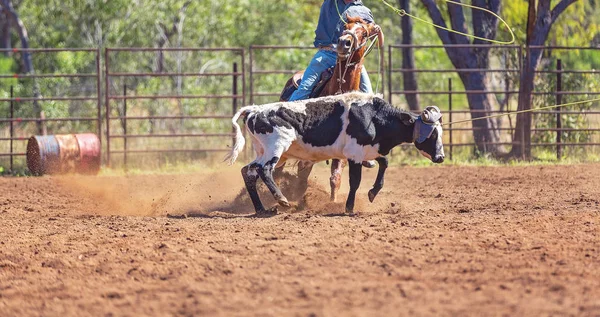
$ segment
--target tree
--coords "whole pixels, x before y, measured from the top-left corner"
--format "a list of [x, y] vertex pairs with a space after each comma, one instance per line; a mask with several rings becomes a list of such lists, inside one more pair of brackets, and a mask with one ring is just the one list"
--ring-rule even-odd
[[[489, 79], [485, 71], [476, 71], [476, 69], [484, 70], [489, 68], [489, 42], [477, 39], [471, 43], [467, 36], [462, 35], [436, 28], [437, 34], [444, 45], [458, 45], [477, 44], [477, 47], [458, 47], [446, 46], [445, 50], [454, 67], [458, 69], [473, 69], [473, 71], [459, 72], [459, 76], [467, 91], [475, 91], [479, 93], [466, 93], [472, 118], [474, 119], [490, 115], [496, 100], [492, 93], [480, 93], [488, 91]], [[482, 153], [489, 153], [495, 155], [503, 153], [503, 147], [492, 143], [498, 143], [500, 139], [496, 121], [492, 119], [473, 120], [474, 137], [478, 151]], [[479, 10], [472, 9], [472, 25], [474, 34], [479, 37], [489, 39], [495, 39], [498, 23], [498, 19], [494, 16]], [[447, 10], [452, 29], [464, 33], [469, 33], [466, 22], [463, 7], [452, 3], [447, 3]], [[434, 0], [422, 0], [433, 23], [446, 28], [446, 23], [440, 10]], [[472, 5], [484, 8], [496, 13], [500, 12], [500, 0], [473, 0]]]
[[[413, 32], [412, 19], [406, 15], [401, 16], [402, 44], [409, 45], [413, 44]], [[414, 50], [410, 47], [404, 47], [402, 50], [402, 69], [406, 69], [415, 70], [415, 65]], [[417, 81], [415, 72], [407, 71], [409, 72], [403, 72], [404, 91], [417, 91], [418, 89]], [[407, 93], [405, 96], [410, 110], [417, 111], [420, 109], [419, 100], [419, 95], [415, 93]], [[405, 11], [410, 12], [410, 0], [398, 0], [400, 8], [404, 9]]]
[[[551, 0], [538, 0], [537, 11], [535, 5], [535, 0], [529, 0], [528, 22], [527, 27], [526, 52], [521, 73], [518, 106], [518, 111], [527, 110], [531, 109], [532, 92], [534, 88], [535, 71], [541, 60], [544, 49], [538, 46], [543, 45], [546, 41], [551, 28], [556, 19], [572, 4], [578, 0], [561, 0], [555, 7], [551, 9]], [[515, 135], [515, 143], [510, 153], [511, 157], [531, 158], [531, 124], [532, 118], [531, 111], [517, 115]]]
[[[10, 33], [11, 25], [18, 34], [21, 42], [21, 48], [24, 49], [22, 56], [23, 64], [25, 73], [30, 74], [34, 74], [34, 69], [31, 57], [31, 53], [26, 49], [29, 49], [29, 38], [27, 30], [23, 22], [15, 9], [11, 0], [1, 0], [0, 5], [0, 15], [7, 19], [0, 25], [2, 33], [0, 37], [2, 40], [1, 48], [11, 48]], [[33, 106], [36, 117], [38, 114], [41, 118], [42, 112], [41, 106], [37, 100], [33, 100]], [[34, 97], [39, 98], [40, 96], [40, 90], [36, 80], [34, 80]], [[40, 134], [44, 131], [42, 121], [37, 121], [37, 129]]]

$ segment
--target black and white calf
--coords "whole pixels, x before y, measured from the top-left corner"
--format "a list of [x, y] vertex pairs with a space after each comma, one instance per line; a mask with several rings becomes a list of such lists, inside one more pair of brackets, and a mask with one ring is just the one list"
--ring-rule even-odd
[[435, 163], [441, 163], [444, 159], [440, 110], [434, 106], [428, 107], [420, 116], [395, 108], [384, 100], [371, 94], [353, 92], [340, 95], [290, 102], [281, 102], [243, 107], [234, 115], [232, 122], [236, 132], [235, 144], [226, 158], [232, 165], [246, 142], [237, 121], [239, 117], [243, 116], [257, 156], [253, 162], [242, 168], [242, 173], [247, 189], [257, 213], [266, 212], [256, 190], [257, 178], [261, 178], [281, 206], [289, 206], [288, 200], [283, 195], [273, 179], [273, 169], [288, 159], [316, 162], [335, 158], [348, 160], [349, 164], [350, 191], [346, 203], [346, 211], [353, 214], [355, 195], [361, 180], [362, 161], [375, 160], [379, 163], [379, 171], [375, 183], [369, 193], [371, 203], [382, 187], [387, 163], [386, 156], [392, 148], [402, 143], [413, 142], [420, 152]]

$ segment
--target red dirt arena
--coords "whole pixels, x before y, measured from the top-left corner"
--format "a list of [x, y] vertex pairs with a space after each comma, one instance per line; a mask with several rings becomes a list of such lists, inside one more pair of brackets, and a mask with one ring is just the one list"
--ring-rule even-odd
[[223, 168], [217, 172], [191, 175], [84, 176], [0, 178], [0, 316], [179, 316], [239, 316], [243, 315], [278, 316], [599, 316], [600, 310], [600, 165], [501, 167], [395, 167], [388, 170], [386, 184], [373, 205], [368, 203], [367, 194], [377, 171], [364, 171], [357, 206], [359, 217], [341, 215], [348, 185], [345, 177], [339, 204], [328, 203], [328, 174], [323, 163], [311, 177], [312, 183], [303, 206], [282, 211], [272, 218], [251, 218], [252, 207], [243, 189], [239, 167]]

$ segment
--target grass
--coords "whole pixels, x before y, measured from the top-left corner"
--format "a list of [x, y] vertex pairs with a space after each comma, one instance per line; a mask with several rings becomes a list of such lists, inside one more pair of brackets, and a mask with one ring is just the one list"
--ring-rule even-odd
[[[452, 160], [447, 156], [445, 163], [437, 165], [421, 155], [411, 146], [394, 150], [388, 157], [390, 161], [390, 166], [434, 167], [453, 166], [527, 166], [550, 165], [567, 165], [589, 163], [600, 163], [600, 154], [596, 149], [590, 148], [583, 149], [571, 148], [565, 148], [565, 156], [557, 161], [555, 150], [534, 149], [533, 154], [534, 158], [530, 161], [526, 161], [513, 159], [509, 160], [496, 159], [488, 155], [475, 156], [472, 149], [466, 148], [454, 151]], [[152, 160], [151, 164], [148, 164], [149, 160], [145, 159], [140, 161], [130, 160], [132, 167], [126, 170], [117, 162], [111, 168], [103, 166], [98, 176], [150, 175], [157, 174], [184, 174], [217, 172], [229, 167], [222, 161], [222, 153], [194, 159], [189, 158], [185, 159], [180, 157], [173, 159], [164, 158], [160, 160]], [[18, 160], [14, 171], [9, 171], [7, 167], [0, 166], [0, 175], [9, 176], [31, 176], [23, 160]], [[252, 160], [249, 153], [241, 156], [235, 166], [239, 169], [246, 163]]]

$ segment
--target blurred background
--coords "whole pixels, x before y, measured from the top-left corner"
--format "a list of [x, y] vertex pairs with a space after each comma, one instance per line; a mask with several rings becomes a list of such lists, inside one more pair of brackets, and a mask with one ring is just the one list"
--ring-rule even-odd
[[[0, 173], [20, 173], [25, 171], [26, 140], [32, 135], [92, 132], [101, 136], [105, 166], [150, 169], [194, 163], [209, 165], [219, 161], [232, 142], [230, 117], [242, 105], [274, 102], [291, 74], [306, 67], [314, 52], [312, 42], [322, 0], [284, 1], [270, 0], [188, 1], [0, 0]], [[600, 4], [597, 0], [561, 1], [492, 0], [467, 2], [494, 11], [504, 18], [517, 39], [512, 45], [495, 44], [436, 29], [431, 26], [397, 14], [379, 0], [363, 0], [386, 35], [386, 45], [381, 52], [374, 50], [365, 60], [375, 89], [398, 107], [415, 111], [433, 104], [442, 108], [446, 122], [596, 98], [600, 97], [599, 67], [600, 63]], [[452, 162], [466, 162], [483, 158], [500, 159], [599, 161], [600, 101], [562, 108], [534, 112], [532, 116], [507, 116], [445, 127], [446, 151]], [[509, 31], [494, 16], [440, 1], [416, 0], [395, 0], [388, 3], [433, 23], [449, 25], [455, 30], [502, 41], [511, 41]], [[424, 162], [410, 146], [393, 151], [392, 160], [395, 164]]]

